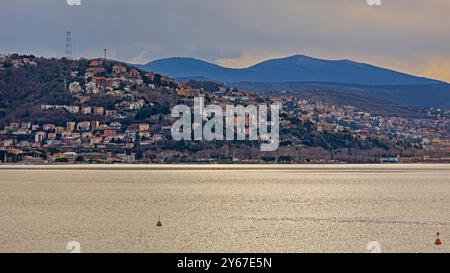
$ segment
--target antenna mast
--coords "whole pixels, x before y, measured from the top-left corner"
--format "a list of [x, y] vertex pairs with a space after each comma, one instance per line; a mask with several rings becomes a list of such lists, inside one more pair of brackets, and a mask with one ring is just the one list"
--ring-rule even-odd
[[66, 34], [66, 40], [65, 53], [65, 57], [68, 59], [72, 59], [72, 52], [73, 54], [72, 45], [72, 33], [71, 31], [67, 31]]

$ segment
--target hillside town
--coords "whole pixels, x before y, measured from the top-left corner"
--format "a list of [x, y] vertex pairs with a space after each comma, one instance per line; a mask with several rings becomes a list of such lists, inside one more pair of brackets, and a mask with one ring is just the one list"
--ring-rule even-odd
[[[72, 66], [60, 91], [71, 98], [67, 104], [39, 104], [35, 115], [51, 115], [55, 122], [41, 122], [23, 117], [18, 120], [10, 120], [0, 128], [0, 161], [5, 163], [45, 164], [56, 163], [170, 163], [176, 162], [245, 163], [281, 162], [286, 163], [327, 163], [352, 162], [349, 157], [360, 158], [362, 162], [450, 162], [450, 111], [443, 109], [422, 109], [423, 117], [382, 116], [361, 110], [353, 106], [333, 104], [300, 98], [294, 95], [266, 95], [237, 90], [221, 85], [213, 90], [195, 88], [191, 85], [123, 64], [99, 59], [84, 61]], [[170, 115], [171, 107], [177, 104], [193, 105], [193, 97], [204, 96], [208, 103], [224, 107], [230, 104], [253, 105], [278, 103], [282, 105], [280, 125], [281, 133], [281, 147], [275, 154], [256, 154], [253, 148], [245, 143], [230, 144], [218, 143], [212, 147], [204, 148], [192, 147], [196, 144], [175, 144], [171, 137], [171, 126], [174, 121]], [[39, 69], [39, 62], [34, 56], [0, 55], [0, 70]], [[358, 148], [372, 151], [367, 154], [356, 152]], [[307, 131], [308, 139], [304, 136]]]

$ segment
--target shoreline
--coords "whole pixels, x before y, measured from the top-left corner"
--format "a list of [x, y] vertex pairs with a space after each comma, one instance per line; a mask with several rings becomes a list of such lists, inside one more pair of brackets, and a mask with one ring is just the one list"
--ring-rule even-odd
[[315, 170], [342, 171], [356, 171], [384, 169], [401, 171], [406, 169], [410, 172], [412, 166], [417, 168], [417, 170], [429, 169], [436, 170], [450, 170], [450, 163], [423, 163], [401, 164], [382, 164], [378, 163], [368, 164], [344, 164], [339, 164], [50, 164], [36, 165], [10, 164], [0, 165], [0, 171], [5, 170], [9, 170], [13, 171], [18, 170], [44, 170], [67, 171], [78, 170], [109, 171], [113, 170], [130, 171], [212, 171], [216, 170], [231, 171], [239, 170], [243, 171], [248, 170], [286, 170], [311, 171]]

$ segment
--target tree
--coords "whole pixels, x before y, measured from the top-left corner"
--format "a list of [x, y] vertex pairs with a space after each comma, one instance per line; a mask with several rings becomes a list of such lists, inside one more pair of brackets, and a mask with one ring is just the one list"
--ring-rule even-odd
[[262, 159], [264, 162], [275, 162], [276, 160], [277, 159], [273, 156], [263, 156]]
[[290, 156], [284, 155], [282, 155], [278, 157], [278, 162], [285, 163], [289, 163], [293, 162], [293, 158]]
[[84, 162], [84, 157], [82, 155], [78, 155], [75, 161], [78, 162]]

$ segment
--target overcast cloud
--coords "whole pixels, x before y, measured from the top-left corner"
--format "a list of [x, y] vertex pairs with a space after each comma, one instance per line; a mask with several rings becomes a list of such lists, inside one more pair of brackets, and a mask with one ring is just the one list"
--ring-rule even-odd
[[68, 6], [65, 0], [0, 0], [0, 53], [20, 52], [46, 56], [63, 56], [65, 30], [73, 31], [74, 56], [96, 57], [101, 56], [104, 48], [108, 48], [111, 58], [137, 63], [144, 63], [159, 58], [177, 56], [195, 57], [228, 66], [243, 67], [268, 58], [300, 54], [331, 59], [352, 59], [392, 68], [419, 75], [450, 81], [450, 26], [448, 19], [450, 0], [384, 0], [381, 7], [369, 7], [365, 0], [120, 0], [82, 0], [82, 6]]

